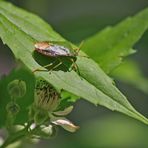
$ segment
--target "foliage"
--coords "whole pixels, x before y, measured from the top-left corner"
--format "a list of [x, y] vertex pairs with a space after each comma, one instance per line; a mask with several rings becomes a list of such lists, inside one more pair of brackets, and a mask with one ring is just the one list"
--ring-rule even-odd
[[101, 31], [102, 32], [96, 33], [93, 37], [87, 38], [84, 45], [82, 48], [89, 56], [97, 62], [98, 62], [102, 69], [107, 73], [109, 73], [116, 67], [121, 63], [123, 57], [124, 57], [135, 52], [133, 49], [134, 44], [140, 39], [143, 34], [148, 28], [148, 20], [147, 22], [148, 16], [148, 10], [147, 8], [142, 11], [136, 15], [132, 17], [129, 17], [120, 23], [113, 27], [108, 27]]
[[148, 94], [148, 78], [144, 76], [144, 75], [141, 71], [139, 65], [135, 61], [129, 60], [127, 60], [124, 62], [111, 73], [112, 76], [116, 79], [132, 86], [138, 89], [147, 94]]
[[[6, 106], [6, 105], [12, 101], [11, 95], [9, 94], [8, 87], [14, 81], [20, 80], [24, 82], [26, 85], [27, 92], [23, 96], [19, 96], [16, 100], [16, 103], [20, 106], [21, 110], [18, 113], [16, 117], [14, 125], [15, 124], [22, 124], [27, 121], [28, 121], [28, 107], [33, 103], [34, 97], [34, 89], [35, 81], [33, 75], [28, 70], [24, 69], [15, 69], [17, 70], [13, 70], [9, 75], [10, 76], [4, 76], [1, 78], [0, 85], [0, 112], [1, 114], [0, 127], [4, 127], [6, 122], [7, 117]], [[18, 92], [18, 91], [19, 90], [15, 91]], [[30, 81], [31, 83], [28, 82]]]
[[[64, 65], [68, 65], [69, 58], [63, 58], [62, 60], [64, 64], [60, 67], [54, 70], [44, 68], [43, 65], [54, 62], [55, 58], [46, 57], [35, 52], [34, 49], [34, 43], [42, 41], [47, 41], [58, 44], [63, 44], [68, 48], [75, 50], [76, 46], [67, 41], [52, 29], [50, 25], [49, 25], [37, 16], [14, 6], [11, 4], [6, 2], [0, 1], [0, 36], [4, 44], [7, 44], [13, 53], [16, 59], [20, 60], [29, 71], [29, 72], [18, 71], [12, 78], [11, 81], [18, 82], [19, 78], [16, 80], [15, 76], [19, 75], [26, 85], [26, 95], [31, 94], [31, 100], [29, 96], [25, 96], [25, 103], [22, 100], [23, 106], [18, 103], [16, 97], [17, 94], [15, 90], [20, 90], [15, 86], [8, 94], [8, 88], [10, 90], [11, 86], [9, 82], [11, 75], [0, 81], [0, 87], [4, 86], [1, 92], [7, 95], [4, 100], [0, 95], [2, 117], [4, 119], [0, 125], [4, 127], [8, 116], [10, 116], [10, 126], [18, 124], [24, 125], [25, 122], [28, 122], [24, 129], [16, 132], [15, 136], [7, 139], [4, 146], [26, 136], [39, 135], [44, 138], [43, 134], [47, 135], [43, 132], [45, 128], [49, 128], [48, 139], [54, 133], [50, 127], [45, 123], [49, 117], [51, 125], [61, 125], [64, 129], [74, 132], [77, 127], [64, 117], [60, 118], [53, 117], [57, 112], [55, 111], [60, 111], [58, 114], [70, 112], [71, 110], [69, 103], [75, 101], [80, 97], [96, 105], [101, 105], [113, 110], [120, 112], [139, 120], [148, 125], [148, 119], [136, 111], [131, 105], [126, 98], [118, 89], [113, 81], [99, 66], [100, 65], [107, 73], [109, 72], [121, 62], [121, 57], [133, 53], [132, 47], [141, 36], [148, 26], [148, 24], [146, 20], [148, 16], [148, 9], [144, 10], [132, 18], [127, 19], [115, 27], [105, 29], [95, 36], [85, 41], [84, 46], [81, 48], [91, 57], [89, 59], [86, 54], [81, 51], [76, 58], [76, 63], [78, 66], [79, 73], [73, 70], [69, 71]], [[35, 98], [35, 102], [39, 100], [38, 105], [34, 104], [34, 91], [36, 94], [36, 89], [33, 75], [37, 81], [39, 78], [44, 80], [50, 86], [46, 87], [40, 88], [38, 97], [40, 97], [40, 99]], [[60, 96], [60, 90], [65, 90], [65, 97], [68, 92], [68, 98], [62, 100], [60, 107], [59, 101], [60, 97], [56, 101], [53, 95]], [[47, 91], [51, 86], [54, 91], [52, 95], [50, 93], [47, 95]], [[24, 108], [30, 110], [24, 115], [21, 114]], [[64, 111], [56, 110], [59, 104], [59, 108], [63, 108], [63, 103], [65, 106]], [[37, 126], [32, 130], [30, 126], [35, 122]], [[20, 95], [25, 88], [24, 84], [18, 96], [24, 97]], [[40, 68], [43, 70], [32, 73], [35, 70]], [[5, 109], [10, 110], [7, 114], [4, 113]], [[13, 101], [8, 106], [9, 100]], [[28, 79], [24, 79], [26, 73]], [[8, 97], [12, 92], [16, 93]], [[52, 106], [52, 111], [48, 108]], [[46, 95], [49, 96], [46, 101]], [[31, 89], [27, 89], [30, 85]], [[44, 127], [40, 126], [44, 123]], [[94, 49], [94, 52], [90, 51]], [[71, 67], [71, 64], [67, 66]], [[100, 64], [98, 65], [95, 61]]]

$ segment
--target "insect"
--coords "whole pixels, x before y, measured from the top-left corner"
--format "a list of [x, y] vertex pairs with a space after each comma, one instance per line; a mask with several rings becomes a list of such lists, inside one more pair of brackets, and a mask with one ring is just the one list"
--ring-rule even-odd
[[[35, 52], [36, 50], [37, 52], [42, 54], [43, 55], [50, 57], [53, 57], [59, 61], [59, 63], [53, 67], [50, 71], [57, 68], [58, 67], [63, 64], [62, 60], [59, 58], [64, 57], [68, 57], [68, 58], [72, 63], [72, 68], [73, 68], [77, 71], [79, 72], [77, 64], [76, 64], [74, 59], [77, 57], [80, 50], [80, 46], [78, 49], [73, 49], [73, 50], [66, 47], [62, 45], [55, 44], [48, 42], [38, 42], [34, 44], [35, 48]], [[42, 67], [46, 68], [49, 67], [53, 65], [53, 63], [51, 63]], [[38, 69], [34, 70], [33, 72], [37, 71], [41, 71]], [[82, 44], [79, 45], [82, 46]]]
[[79, 49], [75, 51], [73, 49], [73, 51], [63, 46], [59, 45], [46, 42], [37, 42], [39, 43], [35, 43], [35, 50], [39, 52], [44, 55], [46, 55], [52, 57], [59, 57], [63, 56], [70, 57], [74, 57], [78, 55]]

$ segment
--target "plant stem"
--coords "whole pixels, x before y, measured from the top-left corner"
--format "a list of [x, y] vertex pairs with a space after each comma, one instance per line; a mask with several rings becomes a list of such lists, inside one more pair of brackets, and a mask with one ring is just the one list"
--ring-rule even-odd
[[2, 148], [4, 148], [9, 145], [12, 144], [12, 143], [17, 141], [23, 138], [27, 135], [29, 134], [28, 131], [28, 129], [26, 128], [22, 130], [15, 133], [10, 136], [8, 136], [8, 137], [5, 141], [1, 147]]

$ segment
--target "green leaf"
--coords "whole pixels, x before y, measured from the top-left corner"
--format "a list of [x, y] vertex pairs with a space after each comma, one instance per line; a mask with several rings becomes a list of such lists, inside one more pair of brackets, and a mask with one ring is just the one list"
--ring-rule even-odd
[[[94, 61], [88, 58], [82, 57], [77, 57], [77, 63], [80, 71], [81, 77], [76, 73], [72, 70], [71, 72], [61, 70], [49, 72], [43, 72], [39, 71], [35, 72], [36, 77], [41, 77], [47, 81], [57, 89], [59, 90], [63, 89], [75, 95], [85, 99], [92, 103], [96, 105], [98, 104], [106, 107], [112, 110], [116, 110], [139, 120], [147, 124], [148, 124], [148, 120], [134, 109], [130, 104], [122, 93], [114, 86], [113, 82], [101, 69]], [[34, 43], [40, 41], [48, 41], [61, 42], [65, 41], [67, 43], [63, 38], [54, 31], [52, 29], [50, 26], [38, 17], [14, 6], [9, 3], [4, 2], [0, 2], [0, 37], [2, 38], [3, 42], [7, 44], [10, 48], [14, 54], [17, 59], [19, 59], [32, 71], [40, 67], [40, 66], [34, 58]], [[45, 56], [40, 59], [44, 60]]]
[[98, 62], [100, 66], [106, 73], [110, 73], [113, 69], [121, 63], [123, 57], [124, 57], [135, 52], [132, 48], [136, 42], [140, 39], [143, 34], [148, 28], [148, 8], [147, 8], [142, 11], [136, 15], [132, 17], [129, 17], [120, 23], [113, 27], [108, 27], [96, 34], [94, 36], [87, 39], [86, 40], [82, 48], [82, 50], [86, 52], [87, 54], [97, 62]]
[[34, 77], [30, 71], [20, 68], [22, 69], [17, 69], [12, 71], [8, 76], [3, 76], [0, 81], [0, 115], [1, 113], [0, 122], [0, 127], [4, 126], [6, 122], [7, 115], [6, 108], [7, 104], [11, 102], [11, 97], [9, 93], [8, 92], [8, 85], [13, 81], [17, 80], [21, 80], [25, 82], [26, 84], [26, 91], [25, 95], [18, 98], [17, 97], [16, 103], [19, 105], [20, 109], [19, 113], [17, 115], [14, 123], [19, 124], [23, 124], [28, 121], [28, 110], [31, 103], [33, 103], [34, 99], [34, 90], [35, 82]]
[[142, 91], [147, 94], [148, 94], [148, 78], [144, 76], [144, 75], [140, 69], [139, 65], [134, 61], [130, 60], [128, 60], [124, 62], [111, 73], [112, 76], [116, 79], [125, 83], [129, 84], [138, 89]]

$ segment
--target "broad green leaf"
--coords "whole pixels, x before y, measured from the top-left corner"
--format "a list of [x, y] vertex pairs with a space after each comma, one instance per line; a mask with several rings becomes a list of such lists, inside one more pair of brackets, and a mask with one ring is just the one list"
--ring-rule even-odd
[[[92, 103], [96, 105], [101, 105], [106, 107], [112, 110], [116, 110], [139, 120], [147, 124], [148, 124], [148, 119], [143, 116], [134, 109], [127, 100], [125, 96], [114, 86], [113, 82], [101, 69], [94, 61], [88, 58], [78, 56], [76, 61], [78, 65], [80, 72], [81, 76], [72, 70], [71, 72], [61, 70], [49, 72], [35, 72], [35, 77], [40, 77], [44, 79], [54, 86], [55, 88], [59, 90], [63, 89], [75, 95], [85, 99]], [[9, 3], [4, 2], [0, 2], [0, 37], [2, 38], [3, 42], [7, 44], [10, 48], [14, 54], [16, 58], [20, 60], [32, 71], [37, 68], [41, 67], [37, 62], [33, 56], [34, 54], [34, 43], [38, 41], [50, 41], [61, 42], [66, 41], [52, 29], [50, 26], [38, 17], [14, 6]], [[44, 60], [44, 56], [40, 59]]]
[[129, 17], [117, 25], [113, 27], [108, 27], [96, 34], [94, 36], [87, 39], [82, 47], [82, 50], [86, 52], [89, 56], [97, 62], [98, 62], [100, 66], [106, 73], [110, 73], [113, 69], [121, 63], [123, 57], [124, 57], [135, 52], [132, 48], [133, 48], [134, 44], [140, 39], [143, 34], [148, 28], [148, 8], [147, 8], [142, 11], [136, 15], [132, 17]]
[[111, 74], [116, 79], [128, 84], [129, 84], [138, 89], [142, 91], [147, 94], [148, 94], [148, 78], [146, 78], [140, 69], [140, 68], [137, 63], [131, 60], [130, 60], [123, 62], [120, 66], [115, 69]]
[[20, 109], [20, 110], [16, 117], [15, 122], [15, 123], [19, 124], [23, 123], [23, 124], [28, 121], [28, 113], [30, 104], [33, 103], [34, 99], [34, 92], [35, 82], [34, 77], [31, 72], [25, 69], [15, 69], [17, 70], [13, 70], [8, 76], [3, 76], [0, 80], [0, 115], [1, 113], [0, 120], [0, 127], [4, 126], [6, 122], [7, 114], [6, 107], [9, 102], [11, 102], [11, 97], [8, 92], [8, 86], [12, 81], [17, 80], [21, 80], [25, 82], [26, 84], [26, 92], [24, 96], [17, 98], [16, 103], [19, 105]]

